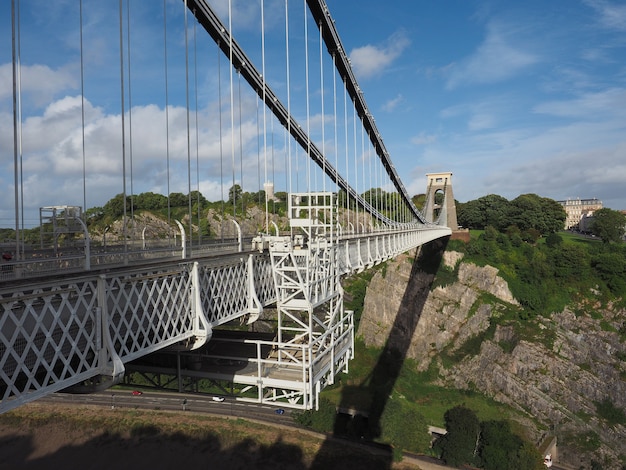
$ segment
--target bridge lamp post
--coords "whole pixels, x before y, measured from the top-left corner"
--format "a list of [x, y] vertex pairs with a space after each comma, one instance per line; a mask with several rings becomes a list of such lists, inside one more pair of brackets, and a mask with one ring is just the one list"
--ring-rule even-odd
[[180, 221], [176, 220], [175, 221], [179, 228], [179, 230], [181, 234], [182, 257], [182, 259], [186, 259], [186, 236], [184, 228], [182, 225]]
[[108, 230], [109, 232], [110, 226], [108, 225], [104, 228], [103, 237], [103, 248], [106, 253], [106, 237]]
[[84, 246], [85, 262], [84, 269], [88, 271], [90, 268], [90, 238], [88, 230], [86, 225], [81, 218], [75, 216], [74, 218], [79, 224], [83, 230], [84, 236]]

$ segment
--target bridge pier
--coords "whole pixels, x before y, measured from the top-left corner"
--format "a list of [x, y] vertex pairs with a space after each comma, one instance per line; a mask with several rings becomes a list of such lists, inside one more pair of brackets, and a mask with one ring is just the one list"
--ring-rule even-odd
[[455, 202], [452, 187], [452, 172], [443, 172], [441, 173], [430, 173], [426, 175], [428, 181], [425, 207], [424, 214], [428, 222], [448, 227], [453, 231], [458, 230], [458, 226]]

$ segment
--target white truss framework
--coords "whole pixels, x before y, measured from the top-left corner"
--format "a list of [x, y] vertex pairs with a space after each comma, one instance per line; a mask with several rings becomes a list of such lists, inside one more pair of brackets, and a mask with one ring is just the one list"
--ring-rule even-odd
[[[335, 193], [291, 193], [289, 200], [289, 212], [292, 237], [271, 237], [269, 243], [269, 250], [272, 263], [277, 302], [278, 322], [277, 343], [275, 349], [275, 359], [279, 367], [298, 365], [302, 368], [302, 378], [291, 385], [291, 404], [307, 409], [317, 408], [319, 393], [325, 386], [334, 382], [335, 375], [342, 371], [347, 372], [348, 360], [354, 356], [354, 327], [352, 313], [343, 310], [343, 292], [340, 282], [338, 248], [336, 236], [337, 218], [337, 202]], [[295, 401], [296, 395], [301, 401]]]

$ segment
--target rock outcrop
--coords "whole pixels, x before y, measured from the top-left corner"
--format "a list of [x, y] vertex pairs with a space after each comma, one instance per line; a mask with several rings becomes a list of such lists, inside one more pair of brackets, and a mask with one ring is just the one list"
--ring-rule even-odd
[[[597, 406], [600, 402], [610, 403], [617, 409], [626, 410], [626, 346], [619, 332], [626, 328], [626, 311], [608, 307], [595, 306], [592, 314], [576, 314], [569, 310], [526, 321], [493, 321], [505, 312], [520, 308], [497, 269], [490, 266], [480, 267], [463, 261], [459, 253], [445, 253], [444, 262], [458, 271], [458, 280], [452, 284], [426, 291], [427, 299], [419, 304], [417, 324], [404, 330], [412, 334], [406, 356], [415, 360], [419, 370], [426, 370], [433, 360], [438, 364], [440, 385], [464, 389], [474, 389], [515, 408], [528, 417], [529, 435], [536, 439], [553, 429], [559, 439], [559, 459], [577, 465], [592, 458], [603, 463], [603, 468], [621, 468], [617, 463], [621, 455], [626, 455], [626, 428], [619, 424], [611, 425], [598, 415]], [[367, 290], [363, 313], [357, 334], [369, 345], [382, 347], [393, 328], [398, 328], [396, 314], [406, 296], [404, 291], [411, 286], [412, 259], [403, 254], [374, 276]], [[479, 353], [465, 356], [447, 369], [441, 359], [444, 354], [452, 354], [470, 339], [483, 334]], [[587, 440], [586, 450], [574, 444], [579, 439]]]

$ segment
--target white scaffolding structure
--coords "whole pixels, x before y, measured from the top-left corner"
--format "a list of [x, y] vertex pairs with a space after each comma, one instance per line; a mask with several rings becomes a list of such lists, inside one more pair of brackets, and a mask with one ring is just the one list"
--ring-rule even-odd
[[352, 311], [344, 311], [338, 257], [337, 230], [337, 194], [326, 192], [314, 193], [290, 193], [288, 206], [291, 230], [291, 237], [270, 237], [269, 248], [276, 291], [278, 323], [277, 341], [275, 355], [278, 366], [302, 364], [302, 380], [306, 383], [300, 400], [293, 400], [293, 404], [306, 409], [317, 408], [319, 393], [325, 386], [334, 383], [334, 377], [338, 372], [347, 371], [348, 362], [354, 355], [354, 327]]

